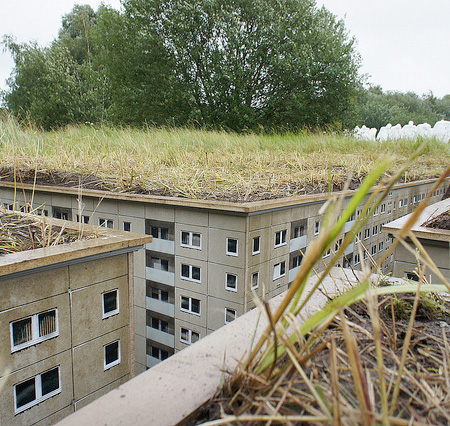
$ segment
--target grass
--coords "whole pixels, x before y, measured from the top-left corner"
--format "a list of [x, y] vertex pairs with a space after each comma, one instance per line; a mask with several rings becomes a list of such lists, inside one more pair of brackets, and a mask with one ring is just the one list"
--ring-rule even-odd
[[[333, 206], [343, 201], [335, 197], [329, 204], [324, 224], [318, 237], [308, 246], [297, 276], [273, 313], [265, 301], [255, 300], [266, 317], [268, 325], [260, 338], [252, 345], [249, 354], [215, 398], [210, 410], [214, 413], [206, 425], [237, 424], [287, 424], [382, 425], [450, 424], [450, 351], [448, 346], [450, 315], [447, 304], [437, 296], [423, 298], [422, 294], [443, 292], [448, 299], [450, 292], [450, 284], [444, 277], [410, 230], [427, 205], [431, 191], [396, 234], [394, 242], [381, 260], [371, 268], [366, 262], [362, 262], [362, 273], [354, 286], [336, 297], [309, 318], [303, 309], [341, 257], [345, 249], [353, 240], [378, 205], [413, 162], [413, 157], [389, 180], [378, 184], [330, 263], [311, 289], [306, 289], [307, 282], [314, 270], [314, 266], [326, 250], [333, 247], [337, 236], [348, 219], [372, 186], [390, 166], [388, 162], [381, 162], [370, 172], [339, 217], [334, 213], [342, 210]], [[416, 256], [419, 281], [389, 286], [383, 276], [379, 284], [373, 282], [372, 271], [377, 270], [399, 243]], [[416, 314], [423, 315], [425, 307], [435, 320], [433, 324], [416, 324]], [[427, 283], [425, 279], [427, 267], [440, 277], [441, 284]], [[450, 175], [450, 165], [435, 184], [435, 188]], [[415, 244], [417, 251], [406, 242], [408, 239]], [[391, 308], [387, 315], [384, 308], [387, 304]], [[407, 304], [405, 294], [412, 294]]]
[[[383, 156], [390, 155], [394, 161], [384, 175], [393, 174], [421, 142], [401, 141], [383, 143], [359, 141], [341, 134], [327, 134], [304, 131], [293, 134], [236, 134], [223, 131], [210, 131], [180, 128], [155, 128], [141, 129], [76, 126], [50, 132], [45, 132], [33, 127], [20, 127], [12, 118], [4, 117], [0, 122], [0, 167], [95, 176], [102, 183], [110, 183], [115, 191], [135, 191], [192, 198], [219, 199], [234, 201], [247, 201], [326, 191], [331, 186], [340, 190], [350, 175], [358, 184]], [[406, 181], [438, 177], [444, 170], [450, 156], [450, 145], [433, 140], [404, 175]]]

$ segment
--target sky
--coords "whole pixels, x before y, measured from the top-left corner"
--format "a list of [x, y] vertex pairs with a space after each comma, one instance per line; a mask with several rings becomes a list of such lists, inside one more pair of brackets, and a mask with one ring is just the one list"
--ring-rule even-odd
[[[356, 49], [361, 56], [362, 64], [360, 73], [366, 75], [368, 83], [381, 86], [385, 91], [389, 90], [402, 92], [411, 91], [421, 95], [432, 91], [435, 96], [440, 97], [450, 93], [450, 0], [317, 0], [318, 7], [324, 5], [339, 18], [343, 19], [349, 34], [357, 40]], [[95, 11], [102, 0], [0, 0], [0, 39], [6, 34], [15, 36], [19, 43], [35, 41], [42, 46], [46, 46], [56, 37], [61, 26], [61, 17], [72, 10], [74, 4], [90, 4]], [[13, 63], [9, 53], [0, 51], [0, 90], [6, 88], [6, 80], [12, 71]], [[120, 0], [104, 0], [103, 4], [108, 4], [117, 9], [121, 7]]]

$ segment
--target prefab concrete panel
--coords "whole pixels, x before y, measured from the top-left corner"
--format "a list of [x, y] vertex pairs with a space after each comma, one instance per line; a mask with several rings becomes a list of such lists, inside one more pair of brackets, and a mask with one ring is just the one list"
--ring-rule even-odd
[[[100, 336], [120, 328], [129, 323], [129, 305], [128, 282], [127, 275], [121, 277], [105, 281], [98, 284], [82, 288], [72, 292], [72, 333], [73, 345], [79, 345]], [[119, 291], [119, 312], [109, 317], [103, 318], [103, 293], [116, 289]]]
[[13, 278], [4, 278], [0, 279], [0, 289], [1, 293], [0, 302], [0, 311], [23, 305], [29, 303], [58, 295], [68, 291], [68, 267], [58, 268], [25, 275]]
[[208, 320], [207, 318], [208, 326], [208, 330], [216, 330], [224, 325], [225, 325], [225, 312], [226, 308], [228, 308], [236, 311], [237, 318], [244, 313], [244, 308], [243, 303], [237, 303], [221, 299], [215, 297], [209, 296], [208, 299]]
[[209, 227], [214, 228], [232, 231], [236, 231], [245, 232], [246, 230], [246, 216], [239, 216], [209, 212]]
[[[215, 263], [242, 268], [244, 267], [244, 263], [246, 250], [246, 234], [242, 232], [214, 229], [209, 229], [209, 246], [208, 261]], [[228, 239], [237, 239], [237, 253], [227, 253], [227, 249]]]
[[[127, 202], [122, 200], [118, 202], [118, 214], [121, 216], [125, 216], [131, 218], [139, 219], [140, 221], [144, 218], [145, 212], [145, 206], [143, 203], [135, 202]], [[137, 232], [144, 233], [143, 231], [133, 230], [133, 232]]]
[[[208, 272], [208, 263], [205, 261], [177, 256], [175, 259], [175, 269], [174, 273], [175, 279], [175, 287], [182, 289], [192, 290], [198, 293], [207, 294]], [[200, 283], [195, 279], [193, 274], [195, 268], [200, 268]], [[187, 272], [187, 276], [182, 276], [182, 271]]]
[[[248, 265], [251, 266], [264, 262], [270, 259], [271, 249], [271, 236], [270, 225], [269, 227], [256, 230], [249, 233], [247, 248]], [[253, 250], [254, 238], [256, 238], [259, 237], [260, 252], [253, 255]]]
[[194, 225], [203, 226], [207, 227], [209, 224], [209, 220], [208, 213], [204, 211], [193, 209], [187, 209], [175, 208], [175, 222], [188, 225]]
[[[208, 260], [209, 246], [209, 233], [208, 227], [203, 226], [189, 225], [184, 224], [180, 223], [175, 223], [175, 254], [178, 256], [182, 256], [186, 258], [189, 258], [207, 261]], [[201, 241], [200, 248], [196, 246], [188, 247], [181, 245], [181, 233], [183, 232], [201, 234]], [[192, 236], [188, 237], [192, 239]]]
[[[208, 280], [207, 295], [228, 300], [238, 303], [242, 303], [245, 290], [245, 276], [244, 269], [235, 267], [221, 265], [210, 262], [208, 264]], [[232, 286], [227, 289], [227, 274], [228, 274], [236, 278], [236, 290], [235, 292]]]
[[[207, 295], [204, 293], [200, 293], [187, 289], [175, 288], [175, 320], [179, 320], [187, 324], [191, 324], [202, 327], [207, 327], [207, 314], [208, 310]], [[200, 301], [200, 314], [195, 313], [191, 312], [181, 311], [181, 297], [195, 299]]]
[[174, 207], [158, 205], [146, 204], [145, 207], [145, 218], [148, 219], [169, 222], [175, 222], [175, 209]]

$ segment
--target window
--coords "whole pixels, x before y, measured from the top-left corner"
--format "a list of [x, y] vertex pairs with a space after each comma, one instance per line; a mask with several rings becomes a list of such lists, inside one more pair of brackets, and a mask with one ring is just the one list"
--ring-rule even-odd
[[252, 254], [255, 255], [260, 253], [260, 236], [258, 236], [253, 238], [253, 245]]
[[70, 208], [65, 208], [61, 207], [53, 206], [52, 210], [52, 214], [54, 218], [66, 220], [71, 220], [72, 218], [72, 212]]
[[108, 228], [113, 228], [113, 220], [104, 218], [99, 218], [99, 225]]
[[79, 222], [86, 224], [88, 224], [90, 219], [90, 216], [86, 215], [81, 215], [81, 221], [80, 219], [80, 215], [77, 214], [76, 217], [76, 221]]
[[378, 233], [378, 225], [376, 225], [373, 227], [372, 234], [373, 235], [377, 235]]
[[192, 330], [184, 328], [181, 328], [180, 337], [180, 341], [187, 344], [192, 344], [196, 342], [200, 339], [200, 334]]
[[285, 261], [283, 261], [274, 265], [273, 280], [274, 281], [284, 276], [286, 272]]
[[174, 289], [172, 286], [168, 286], [164, 284], [151, 281], [147, 279], [146, 284], [146, 295], [147, 297], [167, 303], [174, 304]]
[[148, 266], [155, 269], [163, 271], [168, 271], [169, 269], [169, 263], [167, 259], [165, 259], [154, 257], [150, 257], [150, 263]]
[[201, 281], [201, 268], [196, 266], [184, 264], [181, 264], [181, 278], [187, 280], [196, 282], [200, 283]]
[[317, 221], [315, 223], [314, 231], [314, 235], [318, 235], [320, 230], [320, 223], [321, 222]]
[[367, 259], [368, 258], [368, 254], [367, 250], [364, 250], [364, 259]]
[[379, 244], [379, 248], [378, 251], [381, 252], [383, 250], [384, 246], [384, 242], [380, 242]]
[[228, 308], [225, 308], [225, 324], [227, 324], [235, 320], [236, 318], [236, 310]]
[[22, 382], [14, 386], [15, 415], [33, 406], [38, 404], [47, 399], [61, 392], [60, 379], [60, 369], [59, 366], [54, 368]]
[[181, 244], [180, 242], [181, 247], [191, 248], [199, 250], [201, 250], [201, 245], [202, 237], [201, 233], [186, 231], [181, 231]]
[[238, 240], [234, 238], [227, 238], [226, 241], [226, 254], [229, 255], [234, 256], [238, 256]]
[[370, 236], [370, 228], [366, 228], [368, 229], [365, 229], [364, 234], [364, 239], [368, 239]]
[[336, 253], [339, 249], [341, 245], [343, 240], [342, 239], [341, 237], [340, 239], [335, 242], [335, 251]]
[[388, 194], [389, 197], [392, 197], [393, 195], [393, 191], [390, 191]]
[[181, 305], [180, 310], [186, 312], [191, 313], [196, 315], [200, 315], [200, 300], [193, 298], [189, 297], [181, 296]]
[[156, 329], [166, 333], [172, 334], [173, 333], [169, 333], [169, 322], [165, 320], [159, 318], [153, 317], [151, 317], [150, 327], [154, 329]]
[[400, 199], [399, 202], [399, 208], [402, 208], [403, 206], [403, 199]]
[[359, 231], [357, 235], [357, 242], [362, 240], [362, 231]]
[[116, 341], [104, 346], [104, 370], [106, 370], [115, 366], [119, 364], [121, 360], [120, 347], [120, 340]]
[[53, 309], [10, 323], [11, 337], [11, 351], [14, 352], [41, 342], [48, 339], [58, 336], [59, 332], [58, 321], [58, 316], [57, 309]]
[[275, 248], [283, 246], [287, 244], [286, 238], [287, 234], [287, 230], [282, 230], [275, 233]]
[[305, 235], [305, 229], [304, 225], [302, 225], [294, 227], [293, 234], [293, 239], [298, 238]]
[[360, 256], [359, 254], [355, 254], [354, 259], [355, 266], [356, 265], [360, 263]]
[[417, 273], [413, 272], [406, 272], [406, 278], [410, 280], [418, 282], [419, 281], [419, 277], [418, 277]]
[[376, 254], [377, 250], [377, 246], [375, 245], [373, 245], [371, 249], [371, 254], [374, 255]]
[[151, 226], [150, 229], [150, 233], [154, 238], [168, 240], [169, 238], [169, 229], [165, 227], [155, 226]]
[[404, 201], [404, 206], [407, 206], [408, 204], [408, 198], [405, 198]]
[[384, 204], [382, 204], [381, 207], [381, 214], [385, 213], [386, 209], [386, 205]]
[[374, 208], [374, 211], [373, 216], [377, 216], [379, 213], [379, 208], [378, 206]]
[[37, 209], [37, 215], [40, 216], [48, 216], [48, 210], [46, 209]]
[[303, 254], [299, 253], [301, 254], [299, 254], [292, 258], [292, 268], [296, 268], [300, 266], [303, 258]]
[[226, 290], [228, 290], [236, 292], [237, 290], [237, 275], [228, 273], [226, 273]]
[[131, 232], [132, 228], [132, 226], [131, 222], [124, 221], [123, 224], [123, 230], [127, 232]]
[[154, 346], [151, 346], [151, 356], [158, 359], [162, 361], [168, 358], [169, 356], [169, 352], [167, 351]]
[[102, 317], [103, 319], [114, 315], [119, 313], [119, 299], [118, 297], [119, 293], [118, 289], [114, 289], [114, 290], [103, 293], [103, 315]]
[[251, 276], [251, 288], [252, 290], [258, 288], [259, 284], [259, 272], [253, 272]]
[[324, 258], [325, 258], [331, 255], [331, 250], [329, 247], [324, 254], [323, 257]]
[[162, 301], [168, 303], [169, 299], [169, 292], [158, 288], [151, 287], [151, 293], [150, 297], [154, 299]]

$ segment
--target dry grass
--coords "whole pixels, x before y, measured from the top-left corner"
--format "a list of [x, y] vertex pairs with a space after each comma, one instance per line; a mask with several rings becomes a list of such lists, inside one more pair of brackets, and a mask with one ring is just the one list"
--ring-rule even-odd
[[[33, 177], [35, 169], [44, 177], [63, 176], [69, 181], [61, 183], [78, 185], [79, 175], [91, 177], [87, 183], [117, 191], [130, 191], [195, 198], [247, 201], [326, 191], [330, 188], [341, 189], [348, 177], [352, 175], [355, 187], [383, 156], [390, 155], [394, 160], [388, 174], [393, 173], [417, 147], [420, 142], [402, 141], [388, 143], [362, 142], [343, 135], [314, 133], [306, 131], [294, 134], [274, 135], [254, 134], [240, 135], [224, 132], [187, 129], [163, 129], [149, 128], [145, 130], [110, 128], [95, 128], [86, 126], [70, 127], [60, 131], [44, 132], [32, 127], [21, 128], [11, 118], [4, 118], [0, 123], [0, 166], [12, 173], [14, 169], [31, 172]], [[408, 181], [439, 176], [447, 165], [450, 154], [450, 146], [434, 140], [406, 173], [404, 179]]]
[[0, 256], [6, 254], [46, 247], [77, 241], [81, 239], [92, 238], [96, 236], [94, 233], [84, 233], [84, 235], [77, 231], [69, 230], [59, 226], [53, 226], [51, 220], [49, 221], [43, 216], [38, 216], [34, 214], [26, 213], [13, 212], [0, 207]]

